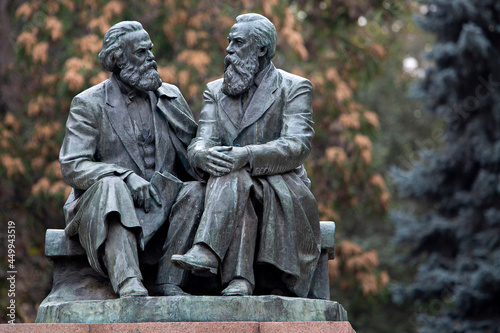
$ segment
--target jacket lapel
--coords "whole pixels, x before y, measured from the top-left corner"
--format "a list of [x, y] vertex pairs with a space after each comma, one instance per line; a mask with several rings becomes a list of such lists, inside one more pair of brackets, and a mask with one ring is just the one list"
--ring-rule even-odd
[[272, 67], [269, 70], [266, 76], [262, 80], [261, 84], [259, 85], [252, 98], [245, 112], [240, 124], [239, 129], [239, 134], [244, 129], [257, 121], [269, 108], [275, 101], [275, 97], [274, 93], [277, 89], [278, 85], [278, 73], [275, 67], [271, 64]]
[[227, 116], [233, 125], [236, 129], [239, 127], [241, 118], [241, 96], [233, 97], [223, 94], [220, 100], [221, 108], [226, 116]]
[[106, 87], [106, 109], [111, 125], [122, 142], [125, 149], [137, 165], [144, 175], [145, 169], [144, 162], [141, 158], [138, 145], [132, 126], [132, 122], [128, 113], [126, 105], [114, 76], [112, 76], [108, 81]]

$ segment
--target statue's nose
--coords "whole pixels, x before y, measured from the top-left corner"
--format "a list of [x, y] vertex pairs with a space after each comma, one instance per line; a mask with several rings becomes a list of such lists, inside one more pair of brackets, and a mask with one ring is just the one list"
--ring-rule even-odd
[[151, 61], [156, 59], [155, 58], [155, 57], [151, 50], [148, 50], [148, 55], [147, 60]]
[[226, 52], [229, 54], [233, 54], [234, 52], [234, 50], [232, 46], [233, 44], [231, 41], [230, 43], [226, 49]]

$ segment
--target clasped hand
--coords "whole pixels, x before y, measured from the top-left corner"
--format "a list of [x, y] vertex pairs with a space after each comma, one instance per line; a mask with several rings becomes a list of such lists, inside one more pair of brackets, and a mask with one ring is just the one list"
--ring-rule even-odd
[[199, 151], [194, 158], [195, 165], [203, 170], [213, 176], [222, 176], [234, 171], [240, 170], [249, 162], [248, 151], [242, 147], [220, 146], [216, 146], [209, 149]]
[[162, 206], [159, 195], [151, 183], [134, 173], [132, 173], [124, 180], [131, 192], [135, 205], [139, 207], [143, 207], [145, 212], [148, 213], [151, 207], [151, 199], [155, 201], [159, 206]]

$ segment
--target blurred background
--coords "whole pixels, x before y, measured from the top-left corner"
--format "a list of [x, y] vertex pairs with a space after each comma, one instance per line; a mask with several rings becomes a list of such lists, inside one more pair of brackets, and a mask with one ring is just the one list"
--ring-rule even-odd
[[16, 322], [34, 322], [38, 305], [51, 289], [52, 265], [44, 256], [44, 236], [46, 228], [64, 228], [62, 206], [70, 190], [62, 179], [58, 158], [71, 99], [79, 92], [110, 77], [96, 61], [105, 31], [121, 20], [139, 20], [150, 35], [162, 80], [179, 86], [197, 119], [206, 83], [222, 76], [227, 34], [237, 15], [247, 12], [260, 12], [274, 23], [279, 33], [275, 67], [309, 78], [314, 86], [314, 115], [316, 134], [307, 167], [322, 219], [337, 222], [336, 259], [330, 263], [331, 298], [346, 307], [352, 326], [359, 332], [500, 332], [500, 100], [500, 3], [496, 0], [322, 0], [256, 0], [234, 1], [202, 0], [80, 0], [0, 0], [0, 254], [0, 323], [7, 322], [8, 283], [7, 222], [13, 220], [16, 226]]

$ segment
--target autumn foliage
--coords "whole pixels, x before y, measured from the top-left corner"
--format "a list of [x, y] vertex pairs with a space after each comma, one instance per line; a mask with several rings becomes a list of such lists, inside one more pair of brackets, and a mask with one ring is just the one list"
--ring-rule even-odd
[[[58, 156], [71, 100], [77, 93], [108, 78], [96, 59], [104, 33], [114, 24], [122, 20], [139, 20], [150, 34], [162, 79], [179, 87], [197, 118], [206, 82], [222, 76], [227, 34], [237, 15], [246, 12], [258, 12], [268, 17], [276, 26], [278, 33], [278, 51], [274, 60], [275, 66], [310, 79], [314, 87], [314, 116], [316, 132], [312, 153], [306, 164], [322, 219], [336, 221], [343, 239], [342, 223], [357, 223], [343, 220], [345, 213], [362, 209], [373, 216], [381, 216], [388, 210], [389, 194], [383, 176], [373, 171], [372, 137], [380, 128], [377, 114], [364, 108], [355, 99], [360, 80], [365, 80], [377, 70], [376, 62], [386, 56], [378, 35], [362, 36], [355, 22], [360, 15], [370, 16], [383, 1], [366, 2], [333, 0], [328, 2], [306, 1], [262, 0], [231, 1], [227, 3], [210, 1], [152, 0], [141, 1], [121, 0], [106, 1], [102, 0], [32, 0], [11, 2], [5, 6], [11, 20], [9, 34], [14, 50], [2, 68], [0, 123], [0, 193], [2, 221], [15, 220], [20, 231], [18, 262], [27, 270], [19, 276], [19, 301], [29, 305], [17, 312], [20, 321], [33, 321], [36, 308], [50, 288], [50, 266], [43, 256], [44, 229], [65, 227], [61, 209], [70, 189], [63, 181], [59, 167]], [[354, 243], [345, 240], [338, 247], [338, 259], [331, 265], [331, 278], [344, 287], [363, 294], [373, 294], [385, 288], [388, 281], [387, 273], [378, 271], [379, 262], [375, 251], [364, 252]], [[391, 20], [389, 16], [379, 20]]]
[[376, 295], [379, 291], [385, 289], [390, 280], [388, 272], [384, 270], [379, 272], [378, 268], [379, 262], [377, 251], [373, 250], [369, 251], [365, 251], [357, 244], [349, 240], [345, 240], [336, 247], [336, 259], [329, 261], [329, 277], [331, 281], [337, 281], [342, 291], [348, 293], [361, 289], [363, 296]]

